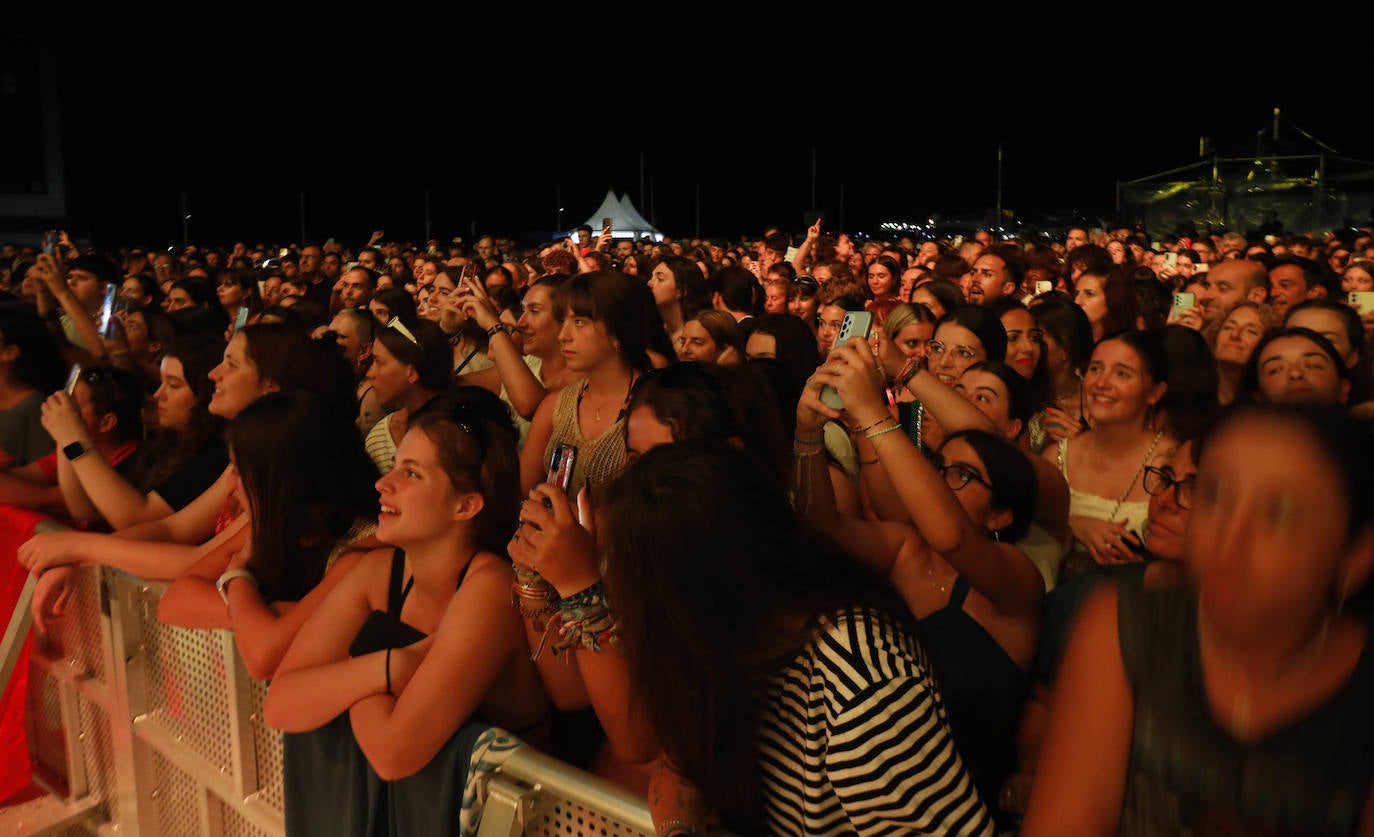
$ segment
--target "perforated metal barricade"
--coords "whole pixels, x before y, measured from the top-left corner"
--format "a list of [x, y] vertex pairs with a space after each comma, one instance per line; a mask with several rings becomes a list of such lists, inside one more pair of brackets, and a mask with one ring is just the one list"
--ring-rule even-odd
[[[65, 615], [34, 643], [29, 662], [28, 733], [36, 780], [49, 797], [0, 811], [0, 834], [159, 835], [222, 837], [278, 837], [284, 834], [281, 734], [263, 724], [261, 708], [268, 686], [248, 676], [229, 631], [180, 628], [158, 623], [157, 604], [165, 584], [147, 582], [106, 568], [85, 568], [76, 575]], [[567, 837], [635, 837], [654, 834], [645, 802], [614, 785], [527, 746], [516, 749], [476, 790], [483, 805], [480, 836], [525, 834]]]

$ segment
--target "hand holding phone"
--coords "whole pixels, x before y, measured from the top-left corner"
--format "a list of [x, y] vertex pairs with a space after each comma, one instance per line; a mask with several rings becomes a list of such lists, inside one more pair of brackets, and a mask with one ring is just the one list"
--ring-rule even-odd
[[[871, 333], [873, 325], [873, 317], [871, 312], [859, 310], [846, 312], [842, 321], [839, 333], [836, 339], [836, 346], [847, 344], [848, 340], [853, 337], [858, 336], [867, 340]], [[822, 387], [820, 398], [823, 403], [835, 410], [840, 410], [844, 409], [841, 397], [835, 389], [827, 384]]]
[[[577, 456], [578, 449], [575, 445], [561, 443], [556, 446], [552, 456], [546, 482], [553, 485], [566, 493], [570, 485]], [[543, 498], [543, 503], [548, 509], [553, 507], [548, 498]]]
[[1374, 291], [1350, 291], [1348, 297], [1348, 302], [1360, 315], [1374, 313]]
[[74, 397], [74, 391], [81, 374], [81, 366], [78, 362], [71, 365], [64, 388], [66, 393], [70, 396]]
[[1194, 293], [1188, 292], [1178, 292], [1173, 295], [1173, 314], [1176, 319], [1182, 312], [1195, 306], [1196, 302], [1196, 297]]

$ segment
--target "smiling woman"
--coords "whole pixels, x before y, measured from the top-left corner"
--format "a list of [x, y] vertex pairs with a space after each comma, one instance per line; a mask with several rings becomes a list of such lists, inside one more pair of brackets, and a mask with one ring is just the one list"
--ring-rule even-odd
[[1167, 390], [1168, 358], [1158, 331], [1129, 331], [1107, 337], [1096, 345], [1082, 384], [1093, 427], [1046, 450], [1042, 455], [1057, 463], [1070, 487], [1069, 523], [1074, 535], [1074, 545], [1060, 568], [1060, 584], [1085, 567], [1087, 562], [1114, 563], [1138, 560], [1131, 546], [1138, 546], [1148, 510], [1148, 495], [1141, 479], [1147, 466], [1158, 466], [1168, 461], [1178, 444], [1167, 432], [1161, 404]]

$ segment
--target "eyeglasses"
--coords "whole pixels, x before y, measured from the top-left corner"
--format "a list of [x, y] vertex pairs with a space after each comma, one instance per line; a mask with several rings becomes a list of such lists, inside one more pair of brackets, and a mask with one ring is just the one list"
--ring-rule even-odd
[[[972, 360], [977, 357], [977, 353], [970, 347], [963, 345], [959, 345], [952, 348], [954, 352], [960, 359], [967, 360]], [[943, 356], [949, 347], [941, 341], [931, 340], [927, 345], [929, 354], [935, 356]]]
[[412, 343], [418, 347], [418, 340], [410, 330], [400, 321], [399, 317], [393, 316], [387, 323], [387, 327], [394, 329], [400, 333]]
[[803, 287], [814, 288], [818, 288], [819, 284], [817, 280], [811, 276], [807, 275], [799, 275], [792, 279], [792, 283]]
[[976, 482], [986, 488], [991, 492], [993, 487], [984, 479], [969, 465], [958, 462], [947, 464], [937, 460], [935, 466], [942, 476], [948, 487], [955, 491], [959, 491], [971, 481]]
[[1196, 484], [1196, 473], [1182, 479], [1176, 478], [1170, 469], [1151, 466], [1146, 466], [1143, 478], [1143, 485], [1148, 494], [1158, 496], [1172, 487], [1174, 491], [1175, 502], [1181, 510], [1190, 510], [1193, 491]]

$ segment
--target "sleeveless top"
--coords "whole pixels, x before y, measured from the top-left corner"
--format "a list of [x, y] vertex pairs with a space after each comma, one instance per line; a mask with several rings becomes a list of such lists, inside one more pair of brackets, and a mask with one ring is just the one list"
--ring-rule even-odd
[[[402, 586], [405, 553], [403, 549], [397, 548], [393, 552], [389, 582], [387, 606], [386, 611], [374, 610], [355, 635], [350, 645], [349, 655], [355, 657], [383, 649], [405, 647], [423, 639], [428, 635], [400, 619], [403, 604], [414, 584], [414, 575]], [[459, 574], [455, 588], [460, 586], [472, 562], [470, 559]]]
[[1119, 834], [1267, 834], [1354, 835], [1374, 776], [1374, 656], [1368, 640], [1347, 682], [1323, 704], [1251, 744], [1236, 742], [1212, 716], [1206, 695], [1198, 645], [1196, 594], [1185, 588], [1145, 589], [1138, 576], [1121, 578], [1118, 585], [1118, 627], [1121, 656], [1134, 699], [1132, 743]]
[[565, 386], [559, 391], [552, 420], [552, 432], [544, 453], [545, 471], [551, 460], [556, 446], [561, 443], [574, 444], [578, 450], [571, 479], [567, 491], [568, 498], [575, 498], [578, 491], [585, 485], [595, 488], [607, 484], [622, 472], [628, 463], [625, 441], [626, 412], [623, 405], [615, 421], [595, 439], [587, 440], [582, 436], [578, 419], [578, 408], [582, 386]]
[[[1125, 521], [1127, 530], [1143, 535], [1148, 514], [1149, 500], [1121, 502], [1118, 509], [1118, 500], [1081, 491], [1075, 490], [1070, 481], [1070, 516], [1078, 515], [1092, 517], [1108, 521]], [[1068, 482], [1067, 447], [1068, 439], [1063, 439], [1058, 442], [1058, 462], [1061, 472]]]
[[994, 810], [1000, 787], [1016, 768], [1015, 735], [1030, 679], [985, 628], [962, 608], [970, 587], [962, 575], [956, 577], [947, 605], [919, 620], [921, 642], [931, 659], [946, 706], [957, 747], [983, 800]]

